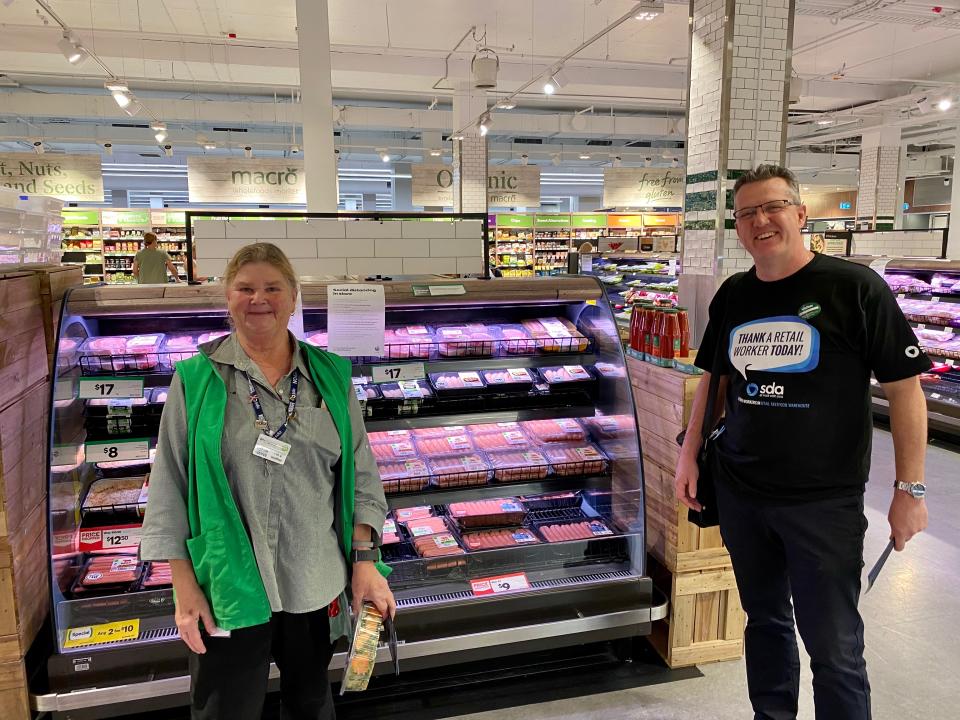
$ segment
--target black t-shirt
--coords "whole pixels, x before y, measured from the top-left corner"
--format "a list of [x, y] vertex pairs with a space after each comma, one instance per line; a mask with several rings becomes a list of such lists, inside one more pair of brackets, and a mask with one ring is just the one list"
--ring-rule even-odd
[[718, 371], [729, 376], [725, 408], [725, 430], [718, 444], [718, 471], [741, 494], [775, 503], [801, 502], [862, 493], [868, 478], [872, 435], [870, 372], [881, 382], [892, 382], [916, 375], [930, 368], [930, 360], [920, 351], [916, 338], [885, 281], [870, 268], [819, 253], [797, 273], [776, 282], [758, 280], [755, 268], [727, 279], [710, 304], [708, 325], [695, 364], [712, 372], [719, 337], [726, 351]]

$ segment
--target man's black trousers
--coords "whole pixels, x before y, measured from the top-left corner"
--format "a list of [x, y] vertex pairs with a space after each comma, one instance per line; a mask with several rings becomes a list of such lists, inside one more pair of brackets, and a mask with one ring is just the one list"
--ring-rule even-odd
[[811, 660], [817, 720], [867, 720], [871, 717], [870, 690], [864, 658], [864, 627], [858, 609], [863, 563], [863, 540], [867, 523], [863, 510], [863, 494], [799, 504], [768, 506], [739, 495], [721, 479], [716, 483], [721, 535], [730, 553], [742, 604], [747, 616], [745, 651], [749, 692], [756, 720], [794, 720], [797, 715], [800, 667], [794, 621]]

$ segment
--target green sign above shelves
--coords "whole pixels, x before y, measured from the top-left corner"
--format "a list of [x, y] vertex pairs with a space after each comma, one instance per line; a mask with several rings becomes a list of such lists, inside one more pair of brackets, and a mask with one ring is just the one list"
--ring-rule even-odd
[[63, 210], [61, 213], [64, 225], [99, 225], [100, 221], [100, 215], [98, 210]]
[[534, 215], [516, 214], [497, 214], [496, 216], [496, 227], [499, 229], [514, 227], [512, 228], [533, 228]]
[[185, 211], [151, 211], [151, 221], [154, 226], [186, 226]]
[[568, 228], [571, 224], [571, 216], [568, 214], [536, 214], [534, 222], [535, 226], [541, 228]]
[[101, 223], [105, 226], [151, 226], [151, 217], [149, 209], [141, 211], [135, 210], [113, 211], [103, 210], [101, 216]]
[[605, 228], [607, 225], [607, 218], [606, 214], [573, 214], [571, 217], [572, 228]]

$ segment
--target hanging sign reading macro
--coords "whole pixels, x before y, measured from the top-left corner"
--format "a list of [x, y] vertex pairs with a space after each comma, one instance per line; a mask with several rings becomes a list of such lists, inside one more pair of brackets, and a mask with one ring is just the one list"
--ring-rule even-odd
[[[540, 207], [540, 169], [534, 166], [497, 165], [488, 167], [487, 182], [487, 202], [489, 207]], [[452, 207], [454, 203], [454, 189], [453, 166], [438, 164], [421, 164], [411, 166], [413, 191], [412, 196], [413, 205], [423, 207]]]
[[653, 208], [682, 207], [684, 203], [685, 177], [683, 169], [651, 168], [612, 168], [604, 168], [603, 205], [607, 207], [628, 208]]
[[0, 187], [8, 188], [26, 195], [52, 196], [67, 201], [87, 201], [100, 202], [104, 201], [101, 161], [99, 156], [38, 154], [32, 153], [0, 153]]
[[306, 204], [304, 161], [291, 159], [254, 159], [187, 157], [189, 199], [190, 203], [295, 203]]

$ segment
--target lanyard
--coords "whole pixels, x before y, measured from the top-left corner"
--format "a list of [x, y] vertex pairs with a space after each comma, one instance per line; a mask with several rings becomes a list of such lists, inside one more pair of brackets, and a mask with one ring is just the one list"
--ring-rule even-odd
[[248, 382], [249, 395], [255, 416], [255, 426], [263, 433], [277, 439], [283, 435], [287, 428], [289, 423], [296, 415], [295, 411], [299, 378], [299, 370], [295, 368], [291, 376], [289, 401], [288, 401], [286, 418], [274, 433], [270, 433], [268, 423], [264, 414], [257, 392], [251, 379], [245, 371], [244, 374]]

